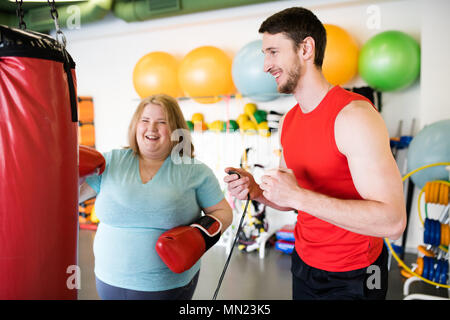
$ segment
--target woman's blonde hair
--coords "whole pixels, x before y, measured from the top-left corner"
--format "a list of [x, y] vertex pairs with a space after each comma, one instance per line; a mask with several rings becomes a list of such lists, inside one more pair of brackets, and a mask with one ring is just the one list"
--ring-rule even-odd
[[194, 158], [194, 147], [192, 143], [192, 139], [186, 122], [182, 112], [176, 99], [165, 94], [156, 94], [142, 99], [135, 111], [130, 123], [128, 131], [128, 136], [129, 148], [132, 149], [135, 155], [140, 155], [140, 152], [136, 137], [137, 125], [146, 106], [152, 104], [160, 106], [164, 111], [169, 128], [170, 135], [173, 137], [172, 133], [178, 129], [183, 129], [181, 135], [174, 136], [180, 140], [172, 140], [171, 151], [177, 144], [181, 143], [183, 146], [180, 151], [179, 155], [183, 157], [183, 151], [187, 150], [191, 151], [189, 157]]

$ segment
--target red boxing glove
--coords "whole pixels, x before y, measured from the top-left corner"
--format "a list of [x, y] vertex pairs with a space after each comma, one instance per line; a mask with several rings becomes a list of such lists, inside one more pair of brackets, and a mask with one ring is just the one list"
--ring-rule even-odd
[[96, 174], [101, 175], [105, 168], [105, 160], [102, 154], [96, 150], [92, 148], [86, 146], [80, 145], [79, 148], [79, 178], [83, 178], [89, 175]]
[[182, 226], [174, 228], [163, 233], [159, 238], [155, 247], [158, 254], [169, 269], [176, 273], [181, 273], [189, 269], [200, 259], [203, 254], [219, 240], [222, 226], [221, 222], [216, 218], [206, 214], [189, 226]]

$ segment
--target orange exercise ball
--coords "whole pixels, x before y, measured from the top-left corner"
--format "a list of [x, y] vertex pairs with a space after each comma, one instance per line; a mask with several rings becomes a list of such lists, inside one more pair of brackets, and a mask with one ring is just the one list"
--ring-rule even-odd
[[196, 101], [200, 103], [214, 103], [220, 100], [220, 95], [228, 95], [233, 93], [235, 89], [233, 84], [231, 71], [232, 65], [232, 60], [225, 52], [218, 48], [211, 46], [202, 46], [191, 51], [185, 56], [181, 62], [178, 75], [181, 88], [187, 96], [191, 97]]
[[139, 96], [143, 98], [154, 94], [158, 94], [162, 93], [167, 94], [173, 97], [179, 97], [182, 93], [178, 81], [178, 62], [173, 56], [165, 52], [156, 51], [147, 54], [138, 61], [133, 72], [133, 81], [134, 87]]
[[334, 85], [341, 85], [346, 83], [354, 77], [358, 70], [358, 61], [359, 51], [358, 44], [348, 32], [338, 26], [329, 24], [325, 24], [324, 26], [326, 30], [327, 38], [327, 42], [322, 69], [324, 75], [328, 82]]

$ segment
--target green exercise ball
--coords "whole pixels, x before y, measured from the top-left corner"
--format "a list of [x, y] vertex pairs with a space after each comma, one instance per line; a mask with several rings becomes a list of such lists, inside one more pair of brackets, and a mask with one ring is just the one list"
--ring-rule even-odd
[[359, 58], [359, 74], [370, 86], [379, 91], [391, 91], [408, 87], [416, 80], [420, 72], [420, 47], [416, 40], [404, 33], [399, 31], [387, 31], [376, 35], [367, 41], [362, 47]]
[[[232, 132], [236, 131], [240, 128], [239, 127], [238, 123], [234, 120], [229, 120], [229, 131]], [[224, 121], [223, 123], [222, 132], [226, 132], [227, 130], [227, 121]]]
[[192, 131], [194, 130], [194, 125], [192, 121], [188, 120], [187, 119], [186, 123], [188, 127], [189, 130]]

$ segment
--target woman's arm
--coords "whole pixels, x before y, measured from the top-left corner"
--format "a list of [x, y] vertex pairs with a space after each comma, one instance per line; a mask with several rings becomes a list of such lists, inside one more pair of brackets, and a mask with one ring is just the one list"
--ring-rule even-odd
[[222, 223], [222, 227], [221, 232], [222, 233], [231, 225], [233, 218], [232, 210], [226, 199], [224, 199], [220, 201], [220, 202], [213, 206], [207, 208], [203, 208], [204, 213], [207, 215], [211, 215], [218, 219]]
[[85, 182], [83, 182], [80, 187], [79, 190], [79, 203], [81, 203], [92, 198], [96, 196], [97, 194], [93, 188], [89, 186], [90, 185]]

